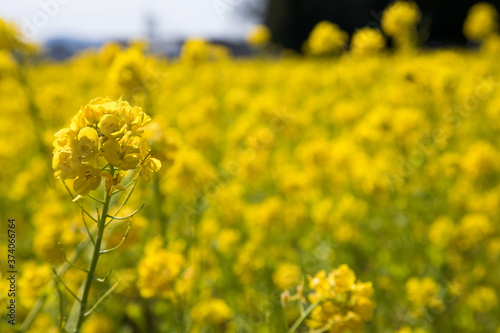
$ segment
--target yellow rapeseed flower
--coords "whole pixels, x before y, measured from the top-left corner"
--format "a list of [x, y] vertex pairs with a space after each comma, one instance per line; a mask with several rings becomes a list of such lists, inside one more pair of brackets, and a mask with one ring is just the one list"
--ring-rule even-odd
[[[69, 128], [65, 128], [56, 133], [53, 141], [54, 153], [52, 165], [57, 178], [66, 179], [74, 179], [73, 188], [77, 194], [82, 196], [99, 187], [104, 176], [108, 182], [112, 182], [107, 171], [102, 170], [108, 164], [117, 168], [116, 177], [122, 177], [119, 171], [124, 171], [139, 167], [144, 179], [149, 180], [149, 173], [158, 171], [162, 164], [150, 155], [151, 150], [146, 139], [142, 138], [143, 128], [152, 119], [138, 107], [133, 107], [120, 99], [116, 101], [103, 98], [96, 98], [84, 107], [73, 117]], [[119, 187], [119, 183], [115, 180], [114, 185]]]
[[386, 44], [385, 38], [379, 30], [374, 28], [365, 27], [358, 30], [353, 34], [351, 42], [351, 50], [354, 54], [367, 55], [375, 54], [384, 48]]
[[496, 8], [492, 4], [481, 2], [475, 4], [470, 8], [463, 27], [463, 32], [466, 38], [471, 40], [482, 41], [491, 35], [498, 32], [499, 27], [498, 22], [499, 17]]
[[311, 32], [305, 46], [306, 53], [318, 56], [326, 56], [340, 53], [346, 45], [349, 38], [348, 34], [340, 29], [338, 25], [327, 21], [320, 21]]
[[137, 285], [143, 297], [148, 298], [158, 296], [171, 299], [175, 299], [175, 283], [181, 273], [185, 260], [181, 254], [172, 252], [162, 249], [153, 241], [147, 246], [145, 257], [139, 263], [138, 268], [139, 278]]
[[271, 37], [271, 33], [269, 29], [265, 26], [263, 25], [257, 25], [252, 28], [252, 29], [247, 36], [247, 43], [252, 46], [258, 48], [262, 48], [266, 46], [270, 43]]
[[441, 308], [443, 305], [441, 300], [439, 297], [440, 286], [430, 277], [425, 277], [421, 279], [414, 277], [408, 280], [406, 284], [407, 298], [414, 306], [419, 307], [424, 307]]
[[363, 328], [365, 322], [372, 319], [375, 303], [370, 299], [373, 295], [373, 287], [371, 282], [364, 282], [356, 281], [356, 277], [353, 271], [346, 265], [341, 265], [327, 275], [324, 270], [320, 271], [313, 278], [309, 277], [309, 287], [315, 292], [308, 295], [309, 302], [318, 304], [306, 321], [307, 326], [313, 329], [327, 329], [331, 332], [343, 332], [347, 330], [354, 332], [360, 332]]

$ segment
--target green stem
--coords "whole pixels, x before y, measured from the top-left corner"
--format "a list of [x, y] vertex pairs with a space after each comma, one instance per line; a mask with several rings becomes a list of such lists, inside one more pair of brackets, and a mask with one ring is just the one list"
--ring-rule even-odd
[[[24, 321], [18, 331], [20, 332], [24, 332], [28, 329], [32, 322], [36, 317], [44, 304], [46, 300], [47, 296], [41, 296], [37, 301]], [[86, 247], [90, 242], [90, 240], [84, 240], [78, 245], [73, 253], [69, 259], [70, 262], [76, 259]], [[66, 261], [57, 269], [57, 274], [60, 276], [64, 274], [67, 270], [67, 269], [71, 267]]]
[[19, 332], [25, 332], [35, 318], [38, 313], [46, 300], [46, 296], [39, 298], [21, 326], [19, 330]]
[[161, 236], [164, 240], [166, 237], [166, 226], [167, 220], [164, 216], [162, 209], [162, 204], [166, 203], [165, 202], [163, 194], [161, 192], [159, 179], [159, 175], [157, 174], [153, 176], [154, 178], [154, 190], [155, 202], [157, 213], [157, 217], [159, 225], [159, 231], [161, 235]]
[[[82, 295], [78, 314], [76, 327], [74, 332], [78, 333], [84, 320], [86, 309], [88, 297], [90, 290], [95, 271], [97, 266], [100, 255], [101, 247], [104, 231], [106, 224], [106, 220], [108, 212], [111, 199], [111, 195], [109, 191], [106, 191], [104, 201], [102, 212], [100, 218], [98, 222], [98, 229], [95, 241], [94, 249], [90, 265], [88, 270], [88, 274], [86, 278]], [[113, 176], [114, 171], [112, 166], [111, 169], [111, 173]]]
[[294, 324], [288, 331], [288, 333], [292, 333], [296, 332], [296, 331], [303, 322], [309, 315], [318, 305], [319, 303], [317, 302], [312, 304], [302, 313], [302, 314], [300, 318], [298, 318], [296, 322]]

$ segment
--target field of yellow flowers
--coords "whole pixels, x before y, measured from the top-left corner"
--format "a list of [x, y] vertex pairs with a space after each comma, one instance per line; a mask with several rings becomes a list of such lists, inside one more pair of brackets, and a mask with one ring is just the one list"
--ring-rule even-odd
[[[390, 332], [500, 332], [500, 71], [497, 14], [486, 4], [475, 5], [463, 27], [467, 37], [480, 43], [479, 49], [418, 49], [415, 26], [421, 14], [413, 3], [397, 2], [385, 12], [380, 30], [363, 28], [352, 37], [350, 51], [345, 48], [350, 37], [331, 22], [320, 22], [304, 47], [306, 55], [269, 56], [268, 31], [260, 26], [249, 41], [260, 51], [255, 58], [233, 60], [224, 48], [198, 40], [188, 41], [179, 60], [148, 55], [145, 44], [136, 43], [124, 49], [114, 43], [63, 62], [36, 61], [34, 47], [14, 43], [12, 27], [1, 21], [0, 30], [11, 39], [0, 40], [0, 162], [0, 206], [2, 213], [0, 303], [2, 311], [0, 331], [58, 332], [75, 320], [84, 281], [96, 277], [89, 291], [87, 308], [92, 312], [83, 323], [81, 332]], [[88, 267], [95, 240], [88, 237], [95, 232], [91, 216], [103, 218], [100, 198], [112, 188], [118, 193], [109, 205], [124, 206], [119, 215], [131, 217], [111, 220], [101, 238], [103, 248], [121, 247], [100, 257], [93, 276], [78, 268]], [[16, 220], [16, 325], [9, 324], [8, 221], [8, 217]], [[142, 120], [117, 119], [118, 109]], [[144, 180], [129, 187], [137, 167]], [[394, 50], [385, 49], [386, 38], [393, 38]], [[134, 137], [148, 140], [140, 151]], [[99, 169], [92, 159], [110, 162]], [[77, 170], [70, 160], [80, 155]], [[89, 109], [99, 116], [90, 121]], [[114, 170], [133, 170], [116, 175]]]

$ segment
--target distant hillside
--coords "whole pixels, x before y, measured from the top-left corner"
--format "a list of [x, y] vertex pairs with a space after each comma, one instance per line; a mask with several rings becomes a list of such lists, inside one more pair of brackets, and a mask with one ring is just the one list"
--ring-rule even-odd
[[[51, 59], [60, 60], [64, 60], [69, 58], [76, 54], [85, 50], [92, 49], [96, 50], [109, 41], [96, 41], [65, 38], [54, 38], [44, 43], [44, 56]], [[151, 45], [151, 52], [171, 58], [178, 57], [185, 40], [181, 39], [165, 41], [156, 42]], [[243, 56], [252, 54], [252, 50], [248, 47], [244, 41], [240, 40], [223, 40], [215, 39], [210, 42], [225, 46], [229, 48], [233, 56]], [[123, 45], [127, 45], [127, 41], [123, 40], [117, 40], [117, 42]]]

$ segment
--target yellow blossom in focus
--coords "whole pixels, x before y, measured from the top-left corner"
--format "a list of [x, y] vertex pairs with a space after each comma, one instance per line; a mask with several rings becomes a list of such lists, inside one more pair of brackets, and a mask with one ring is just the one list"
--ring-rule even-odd
[[111, 139], [119, 138], [124, 135], [125, 125], [124, 121], [118, 117], [112, 114], [105, 114], [100, 121], [99, 126], [101, 133]]
[[80, 166], [78, 174], [73, 184], [73, 188], [75, 192], [83, 196], [87, 194], [92, 190], [96, 190], [99, 186], [102, 180], [101, 175], [101, 170], [97, 169], [90, 165], [87, 164]]
[[140, 150], [138, 148], [131, 146], [123, 146], [115, 140], [109, 138], [103, 145], [103, 157], [112, 165], [122, 170], [128, 170], [134, 168], [139, 162], [139, 154]]
[[[100, 186], [102, 178], [106, 178], [106, 187], [108, 191], [111, 185], [121, 188], [119, 182], [123, 175], [120, 171], [132, 169], [139, 165], [144, 179], [149, 180], [149, 172], [158, 172], [162, 164], [151, 156], [151, 150], [146, 139], [142, 137], [143, 127], [149, 123], [151, 119], [140, 107], [133, 107], [121, 99], [114, 101], [104, 98], [96, 98], [91, 101], [73, 117], [69, 128], [64, 128], [55, 134], [53, 145], [54, 149], [52, 165], [57, 178], [66, 179], [74, 179], [73, 188], [77, 194], [83, 196], [96, 189]], [[104, 161], [117, 168], [116, 175], [112, 175], [108, 172], [101, 170], [107, 166]]]

